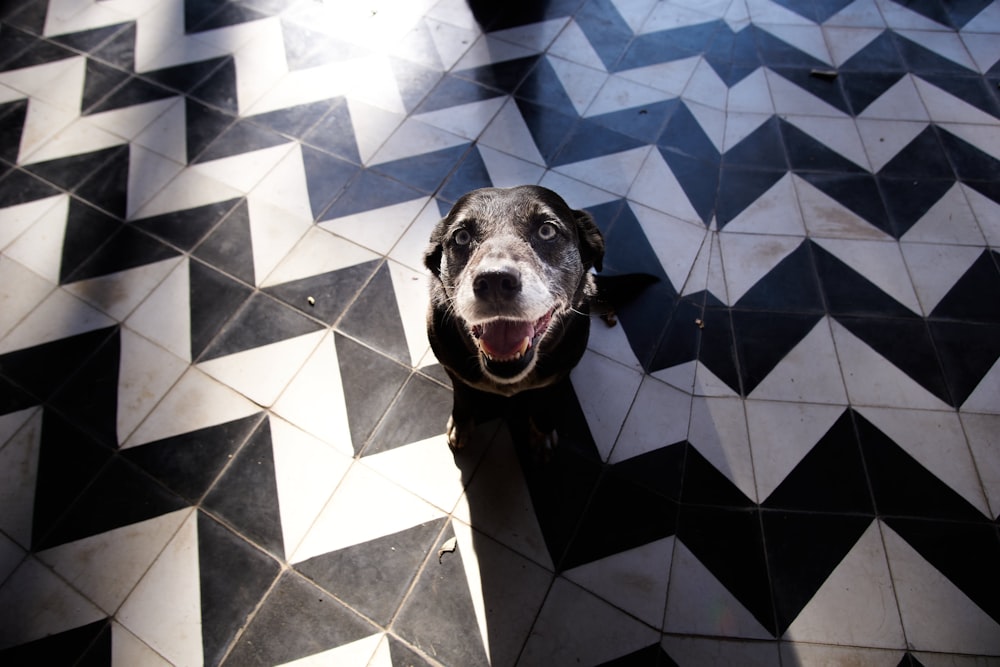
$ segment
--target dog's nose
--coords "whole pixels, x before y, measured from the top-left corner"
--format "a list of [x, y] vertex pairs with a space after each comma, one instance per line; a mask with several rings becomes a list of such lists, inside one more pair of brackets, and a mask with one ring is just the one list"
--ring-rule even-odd
[[477, 275], [473, 285], [474, 294], [479, 298], [508, 298], [519, 294], [521, 290], [521, 282], [519, 272], [510, 269], [483, 271]]

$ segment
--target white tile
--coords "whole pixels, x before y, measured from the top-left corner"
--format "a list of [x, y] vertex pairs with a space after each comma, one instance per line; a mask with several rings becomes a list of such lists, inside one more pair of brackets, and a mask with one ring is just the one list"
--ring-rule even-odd
[[281, 395], [272, 408], [275, 413], [332, 446], [345, 455], [353, 456], [354, 451], [350, 433], [336, 347], [332, 334], [327, 334]]
[[[818, 665], [846, 665], [850, 664], [863, 665], [867, 667], [898, 667], [905, 659], [907, 652], [900, 650], [862, 648], [851, 646], [842, 646], [804, 643], [781, 643], [781, 657], [785, 664]], [[929, 667], [927, 662], [921, 662], [925, 667]]]
[[249, 416], [257, 412], [260, 408], [232, 389], [222, 384], [195, 368], [189, 368], [156, 407], [122, 446], [135, 446]]
[[190, 326], [190, 296], [189, 263], [185, 258], [163, 281], [131, 315], [125, 322], [126, 326], [155, 342], [182, 359], [190, 361], [191, 357]]
[[882, 531], [905, 633], [911, 649], [939, 652], [990, 655], [1000, 654], [1000, 626], [941, 573], [928, 562], [888, 525], [881, 523]]
[[847, 646], [859, 646], [892, 649], [905, 649], [907, 645], [895, 599], [893, 585], [878, 523], [874, 521], [823, 583], [786, 631], [782, 638], [794, 641]]
[[508, 100], [485, 130], [479, 140], [478, 144], [521, 159], [536, 165], [544, 165], [545, 161], [538, 149], [530, 132], [517, 106], [512, 100]]
[[253, 261], [253, 269], [255, 280], [259, 283], [269, 275], [285, 257], [288, 253], [313, 226], [311, 215], [292, 214], [285, 208], [280, 208], [251, 194], [248, 200], [248, 212]]
[[367, 665], [371, 667], [392, 667], [391, 656], [389, 652], [388, 643], [385, 639], [386, 635], [379, 633], [341, 645], [335, 648], [320, 652], [282, 664], [278, 667], [323, 667], [327, 665]]
[[190, 512], [179, 530], [132, 591], [117, 613], [117, 620], [131, 632], [174, 664], [201, 664], [203, 658], [197, 512]]
[[554, 170], [565, 175], [624, 197], [639, 174], [647, 157], [654, 149], [648, 145], [634, 149], [577, 162], [558, 166]]
[[489, 175], [491, 183], [496, 187], [510, 187], [523, 184], [535, 184], [539, 182], [545, 173], [545, 169], [536, 162], [531, 162], [507, 154], [480, 144], [475, 147]]
[[[646, 34], [666, 30], [670, 30], [703, 24], [719, 19], [719, 11], [725, 3], [715, 3], [715, 7], [704, 7], [708, 2], [686, 6], [679, 4], [662, 2], [646, 3], [633, 3], [620, 2], [617, 4], [634, 7], [635, 18], [629, 22], [634, 32], [638, 32], [635, 19], [646, 18], [642, 24], [641, 34]], [[648, 19], [641, 11], [648, 12]]]
[[1000, 415], [993, 415], [969, 413], [962, 413], [961, 418], [978, 473], [990, 507], [990, 513], [993, 518], [1000, 517], [1000, 441], [995, 437], [1000, 427]]
[[55, 289], [55, 285], [6, 256], [0, 255], [0, 340]]
[[752, 501], [758, 501], [752, 461], [744, 402], [737, 398], [694, 397], [692, 405], [688, 441], [710, 463]]
[[426, 285], [429, 280], [429, 275], [424, 263], [424, 255], [429, 245], [429, 239], [434, 228], [441, 219], [441, 215], [436, 202], [430, 199], [397, 242], [389, 254], [389, 258], [410, 269], [422, 274], [422, 283]]
[[783, 119], [817, 140], [832, 151], [849, 160], [859, 167], [867, 171], [871, 171], [871, 164], [860, 134], [853, 119], [847, 117], [803, 116], [792, 114], [784, 114]]
[[746, 234], [728, 231], [728, 226], [719, 236], [729, 304], [733, 304], [737, 302], [776, 266], [804, 242], [801, 238], [793, 236], [782, 236], [770, 234]]
[[451, 513], [463, 492], [463, 470], [456, 464], [443, 432], [442, 424], [442, 434], [416, 442], [408, 443], [380, 453], [363, 457], [364, 464], [383, 476], [445, 512]]
[[773, 98], [775, 111], [780, 114], [842, 118], [847, 114], [808, 92], [772, 70], [767, 69], [767, 79]]
[[678, 96], [684, 91], [700, 61], [700, 57], [690, 57], [682, 59], [616, 72], [616, 76], [658, 89], [672, 96]]
[[899, 240], [906, 242], [945, 244], [959, 244], [980, 247], [984, 245], [983, 233], [976, 221], [976, 215], [971, 207], [961, 184], [955, 183]]
[[921, 314], [921, 308], [915, 293], [898, 243], [890, 241], [874, 241], [846, 239], [821, 239], [815, 239], [816, 243], [839, 259], [898, 302], [916, 314]]
[[[995, 34], [962, 31], [961, 38], [976, 66], [977, 71], [986, 74], [1000, 59], [1000, 47]], [[969, 23], [966, 28], [973, 24]]]
[[286, 253], [276, 267], [261, 283], [262, 287], [273, 286], [339, 270], [362, 263], [379, 259], [379, 255], [316, 226], [311, 226], [295, 247]]
[[372, 158], [386, 141], [400, 126], [406, 118], [405, 114], [380, 108], [349, 97], [348, 106], [356, 144], [363, 164], [368, 164]]
[[196, 365], [201, 371], [239, 392], [259, 405], [267, 407], [272, 406], [294, 376], [317, 347], [326, 334], [321, 330], [307, 334], [205, 361]]
[[605, 66], [600, 56], [594, 49], [590, 41], [576, 22], [571, 20], [549, 48], [549, 54], [596, 70], [604, 70]]
[[1000, 359], [998, 359], [961, 406], [963, 410], [971, 412], [1000, 413], [1000, 405], [997, 400], [997, 396], [1000, 396]]
[[866, 27], [882, 29], [885, 25], [875, 0], [857, 0], [846, 6], [826, 21], [823, 26], [840, 26], [856, 28]]
[[922, 387], [835, 320], [830, 320], [837, 351], [850, 401], [857, 406], [877, 406], [937, 410], [942, 411], [950, 409], [948, 405]]
[[662, 624], [666, 606], [670, 569], [675, 539], [668, 537], [565, 571], [563, 576], [619, 608], [631, 614], [653, 627], [658, 627]]
[[953, 411], [905, 410], [867, 407], [858, 407], [858, 412], [909, 454], [921, 465], [986, 516], [989, 510], [978, 474], [957, 413]]
[[591, 434], [603, 460], [607, 460], [613, 448], [642, 380], [642, 373], [603, 356], [588, 351], [571, 374], [577, 398], [587, 420]]
[[891, 241], [892, 237], [874, 226], [804, 179], [794, 176], [794, 182], [804, 223], [811, 237], [847, 238]]
[[676, 97], [656, 88], [649, 87], [620, 76], [609, 76], [587, 109], [584, 115], [588, 117], [617, 112], [626, 109], [630, 109], [647, 105], [652, 105]]
[[727, 638], [774, 639], [760, 623], [698, 559], [682, 542], [677, 540], [671, 565], [670, 585], [663, 631], [672, 635], [694, 635], [723, 636]]
[[738, 664], [744, 667], [771, 667], [779, 663], [778, 645], [772, 642], [728, 640], [720, 641], [716, 638], [679, 635], [666, 635], [662, 642], [663, 648], [680, 667], [727, 667]]
[[924, 80], [918, 76], [911, 76], [912, 80], [929, 114], [930, 119], [938, 123], [949, 123], [982, 125], [995, 127], [997, 123], [996, 118], [946, 91]]
[[916, 84], [922, 81], [908, 74], [903, 76], [893, 85], [872, 102], [859, 114], [859, 118], [868, 119], [877, 119], [893, 121], [915, 121], [926, 123], [930, 117], [924, 105], [924, 99], [919, 92]]
[[270, 415], [269, 422], [275, 470], [275, 481], [278, 497], [278, 507], [281, 517], [284, 552], [288, 555], [294, 553], [346, 473], [352, 462], [351, 458], [278, 417]]
[[890, 0], [874, 0], [879, 8], [887, 25], [894, 30], [918, 30], [939, 31], [945, 28], [941, 25], [919, 13], [909, 9]]
[[[444, 109], [417, 114], [413, 117], [424, 123], [470, 141], [477, 139], [482, 132], [494, 118], [506, 101], [504, 97], [500, 96], [483, 100], [450, 107]], [[389, 161], [380, 151], [373, 163]], [[431, 152], [422, 148], [419, 153]]]
[[726, 111], [727, 105], [729, 88], [706, 60], [702, 57], [694, 67], [687, 84], [682, 93], [682, 98], [686, 101], [720, 111]]
[[428, 275], [422, 271], [416, 271], [393, 261], [387, 262], [397, 306], [409, 352], [411, 365], [416, 365], [429, 349], [429, 343], [427, 337], [427, 313], [429, 305]]
[[688, 437], [692, 400], [690, 393], [676, 389], [650, 377], [644, 377], [622, 429], [617, 446], [612, 452], [609, 462], [616, 463], [666, 446], [683, 442]]
[[723, 154], [731, 150], [773, 117], [773, 113], [748, 113], [729, 111], [725, 117], [725, 137], [722, 149]]
[[[841, 26], [833, 22], [839, 17], [835, 16], [823, 26], [823, 32], [830, 50], [833, 65], [838, 67], [843, 65], [877, 38], [884, 33], [884, 29], [881, 25], [881, 18], [876, 8], [873, 14], [878, 17], [879, 27], [853, 26]], [[858, 21], [863, 23], [867, 17], [862, 16]]]
[[423, 210], [428, 201], [425, 196], [384, 207], [323, 221], [319, 226], [381, 255], [389, 252], [410, 225]]
[[649, 152], [647, 159], [628, 191], [628, 199], [642, 205], [662, 212], [685, 221], [702, 224], [700, 216], [691, 203], [682, 187], [659, 151], [654, 149]]
[[757, 199], [726, 224], [721, 235], [724, 260], [727, 255], [726, 250], [733, 238], [730, 234], [739, 232], [751, 234], [804, 237], [806, 230], [797, 205], [796, 191], [793, 183], [794, 177], [787, 173]]
[[1000, 135], [997, 131], [996, 123], [981, 123], [983, 124], [942, 122], [938, 124], [942, 129], [997, 160], [1000, 160]]
[[182, 261], [180, 257], [173, 257], [168, 259], [113, 273], [75, 282], [65, 285], [66, 290], [94, 306], [118, 321], [124, 321], [134, 310]]
[[825, 316], [813, 328], [771, 371], [750, 393], [751, 398], [767, 400], [799, 401], [847, 406], [848, 400], [833, 338], [830, 331], [830, 320]]
[[782, 41], [824, 63], [832, 64], [833, 60], [827, 48], [823, 33], [819, 26], [810, 23], [795, 25], [776, 23], [754, 19], [755, 25]]
[[546, 50], [567, 24], [568, 18], [555, 18], [549, 20], [536, 22], [507, 29], [492, 31], [490, 37], [519, 45], [538, 53]]
[[192, 509], [183, 509], [52, 548], [38, 553], [37, 557], [70, 583], [110, 616], [115, 612], [156, 559], [184, 521], [192, 515]]
[[[28, 209], [19, 206], [20, 211], [14, 211], [11, 220], [9, 243], [4, 250], [3, 255], [18, 262], [53, 284], [59, 284], [62, 255], [62, 249], [69, 210], [69, 196], [45, 199], [46, 205]], [[28, 217], [35, 218], [30, 222], [26, 221]], [[26, 214], [23, 219], [20, 214]]]
[[49, 213], [52, 208], [59, 207], [60, 215], [64, 218], [68, 209], [69, 199], [67, 195], [60, 194], [0, 209], [0, 250], [3, 249], [37, 221]]
[[846, 410], [839, 406], [747, 400], [746, 404], [749, 438], [759, 499], [764, 502], [825, 435]]
[[115, 321], [63, 289], [55, 289], [40, 304], [15, 326], [10, 331], [0, 342], [0, 354], [20, 349], [32, 347], [45, 343], [99, 329], [114, 326]]
[[564, 665], [580, 663], [599, 664], [634, 652], [656, 642], [659, 638], [658, 632], [562, 578], [556, 578], [518, 663], [528, 665]]
[[[447, 131], [411, 116], [404, 121], [366, 163], [372, 165], [378, 165], [467, 144], [469, 139], [451, 131]], [[474, 107], [466, 114], [467, 118], [471, 114], [476, 122], [486, 124], [487, 120], [475, 117], [477, 110], [484, 109], [491, 113], [495, 113], [493, 106], [499, 100], [493, 99], [491, 104]], [[442, 124], [441, 116], [431, 116], [429, 120]], [[468, 131], [467, 127], [461, 130]]]
[[934, 31], [920, 30], [895, 30], [897, 34], [962, 66], [974, 71], [979, 71], [969, 54], [959, 35], [955, 32], [939, 30]]
[[982, 254], [982, 249], [977, 247], [944, 245], [924, 243], [901, 243], [901, 249], [912, 277], [913, 283], [925, 315], [930, 315], [937, 305]]
[[347, 473], [342, 482], [291, 558], [291, 562], [302, 562], [310, 558], [404, 530], [423, 523], [441, 518], [444, 514], [438, 509], [383, 477], [361, 463], [355, 463]]
[[994, 248], [1000, 248], [1000, 204], [988, 198], [972, 188], [962, 185], [962, 190], [966, 195], [980, 228], [984, 235], [988, 244]]
[[116, 413], [118, 442], [126, 442], [133, 431], [187, 369], [188, 362], [136, 333], [127, 327], [122, 327], [120, 331], [120, 360], [118, 376], [117, 409]]
[[650, 245], [656, 254], [673, 287], [679, 291], [687, 285], [697, 257], [705, 246], [709, 234], [704, 225], [683, 220], [636, 203], [630, 203], [630, 207]]
[[111, 665], [143, 665], [143, 667], [171, 667], [169, 662], [140, 640], [117, 622], [113, 622], [111, 628]]
[[225, 200], [239, 195], [238, 191], [221, 192], [224, 196], [214, 199], [219, 193], [221, 186], [202, 183], [197, 179], [181, 178], [183, 184], [179, 190], [186, 190], [190, 184], [197, 190], [176, 202], [167, 197], [162, 199], [148, 208], [143, 208], [148, 204], [184, 170], [184, 163], [133, 142], [129, 149], [129, 169], [127, 203], [127, 219], [134, 219], [156, 215], [160, 213], [183, 209], [187, 201], [195, 201], [194, 205]]

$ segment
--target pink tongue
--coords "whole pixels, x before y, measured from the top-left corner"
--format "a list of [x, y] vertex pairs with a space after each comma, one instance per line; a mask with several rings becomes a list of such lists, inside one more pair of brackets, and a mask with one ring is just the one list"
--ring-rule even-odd
[[532, 322], [522, 322], [501, 320], [492, 322], [482, 325], [482, 331], [480, 337], [480, 343], [484, 351], [491, 356], [500, 359], [512, 357], [520, 353], [525, 338], [532, 338], [534, 331]]

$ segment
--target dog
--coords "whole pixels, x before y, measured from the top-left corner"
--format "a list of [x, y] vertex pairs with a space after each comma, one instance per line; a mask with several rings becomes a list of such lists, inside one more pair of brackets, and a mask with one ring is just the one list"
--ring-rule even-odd
[[552, 448], [558, 439], [548, 390], [565, 380], [584, 354], [589, 336], [591, 305], [602, 302], [593, 271], [601, 271], [605, 248], [604, 236], [589, 213], [571, 208], [558, 194], [541, 186], [521, 186], [510, 188], [480, 188], [461, 197], [434, 229], [423, 260], [431, 275], [427, 330], [431, 348], [453, 383], [453, 410], [445, 431], [450, 446], [458, 450], [469, 442], [485, 406], [504, 405], [499, 410], [527, 416], [533, 443]]

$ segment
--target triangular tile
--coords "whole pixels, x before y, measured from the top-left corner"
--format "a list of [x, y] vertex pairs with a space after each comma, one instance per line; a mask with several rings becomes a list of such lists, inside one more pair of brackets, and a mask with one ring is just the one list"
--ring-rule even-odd
[[[0, 480], [2, 480], [0, 496], [3, 510], [0, 514], [0, 529], [24, 548], [30, 547], [32, 540], [32, 530], [37, 478], [42, 437], [42, 412], [36, 409], [14, 436], [7, 440], [0, 450]], [[5, 415], [4, 419], [9, 421], [9, 416]]]
[[[136, 586], [115, 616], [129, 631], [174, 664], [184, 662], [201, 663], [203, 658], [201, 635], [201, 620], [197, 523], [196, 513], [191, 513], [176, 534]], [[169, 596], [171, 605], [163, 605], [164, 596]]]
[[797, 176], [793, 176], [803, 220], [810, 236], [815, 237], [870, 239], [888, 240], [890, 237], [884, 232], [809, 182]]
[[125, 458], [143, 469], [172, 491], [189, 500], [193, 504], [199, 501], [260, 422], [260, 413], [247, 417], [200, 429], [122, 450]]
[[333, 335], [328, 335], [320, 343], [272, 408], [275, 413], [349, 456], [354, 455], [338, 359], [339, 352], [335, 345]]
[[95, 350], [75, 374], [67, 374], [68, 379], [50, 398], [50, 404], [78, 425], [89, 431], [101, 441], [111, 446], [117, 444], [116, 422], [117, 392], [121, 362], [121, 342], [120, 329], [115, 329], [113, 334]]
[[219, 517], [249, 539], [279, 558], [284, 558], [284, 551], [275, 472], [275, 463], [269, 421], [263, 421], [204, 499], [203, 506], [206, 510]]
[[345, 333], [365, 342], [379, 351], [403, 362], [410, 363], [410, 350], [396, 297], [390, 269], [384, 264], [374, 275], [340, 321], [338, 328]]
[[1000, 653], [1000, 625], [971, 600], [937, 569], [925, 560], [913, 547], [888, 525], [882, 523], [882, 530], [891, 569], [904, 630], [913, 649], [946, 652], [973, 652], [984, 655]]
[[135, 446], [246, 417], [259, 411], [260, 408], [230, 388], [223, 385], [195, 368], [191, 368], [184, 373], [179, 380], [129, 438], [124, 446]]
[[197, 247], [192, 254], [202, 260], [249, 284], [255, 284], [256, 278], [254, 270], [253, 246], [248, 207], [244, 199], [225, 217]]
[[[363, 178], [353, 183], [350, 189], [325, 212], [320, 226], [359, 244], [381, 253], [387, 252], [424, 206], [427, 199], [414, 189], [370, 172], [364, 172]], [[360, 204], [359, 198], [364, 200], [365, 204]]]
[[[67, 291], [90, 303], [117, 320], [124, 321], [134, 310], [180, 263], [180, 258], [170, 258], [151, 263], [108, 273], [95, 277], [78, 280], [76, 274], [73, 282], [65, 286]], [[84, 269], [93, 264], [89, 262]]]
[[829, 332], [829, 320], [822, 317], [777, 363], [748, 393], [750, 398], [766, 400], [795, 401], [804, 401], [823, 404], [846, 405], [847, 399], [836, 358], [833, 338]]
[[278, 502], [281, 513], [281, 524], [285, 553], [293, 553], [326, 503], [350, 465], [351, 460], [338, 451], [279, 418], [271, 416], [270, 423]]
[[535, 140], [529, 127], [514, 101], [510, 101], [503, 106], [484, 131], [478, 141], [479, 145], [496, 149], [506, 154], [515, 156], [536, 165], [545, 165], [545, 159], [536, 145]]
[[912, 243], [902, 242], [900, 246], [906, 263], [910, 270], [910, 276], [925, 315], [930, 315], [938, 306], [982, 255], [981, 247], [946, 245], [939, 243]]
[[670, 579], [671, 583], [663, 629], [670, 634], [705, 635], [717, 635], [724, 630], [725, 636], [757, 639], [771, 639], [771, 635], [754, 616], [702, 563], [682, 540], [677, 540], [671, 565]]
[[729, 233], [728, 229], [720, 235], [720, 242], [728, 296], [730, 303], [735, 303], [780, 262], [802, 245], [801, 239], [793, 236], [777, 236], [773, 235]]
[[0, 355], [83, 334], [107, 329], [115, 325], [115, 321], [83, 301], [62, 289], [55, 289], [44, 300], [0, 341]]
[[426, 557], [431, 551], [446, 521], [442, 518], [335, 551], [313, 557], [294, 566], [296, 570], [326, 590], [336, 593], [339, 598], [379, 624], [388, 625], [397, 611]]
[[[371, 667], [393, 667], [392, 659], [389, 655], [388, 645], [391, 640], [390, 636], [377, 633], [370, 636], [330, 649], [288, 662], [283, 663], [282, 667], [320, 667], [331, 664], [365, 664]], [[410, 661], [406, 664], [416, 667], [425, 667], [420, 663], [421, 658], [411, 653]], [[397, 646], [404, 646], [397, 642], [392, 642]]]
[[[106, 622], [107, 616], [50, 569], [31, 556], [25, 560], [4, 583], [0, 590], [0, 601], [7, 609], [18, 609], [19, 613], [11, 616], [3, 635], [5, 647], [22, 644], [54, 635], [63, 635], [50, 641], [57, 646], [52, 649], [39, 643], [32, 646], [46, 656], [49, 649], [54, 652], [65, 646], [64, 641], [83, 650], [82, 644], [92, 642]], [[27, 658], [33, 658], [32, 649], [26, 649]], [[66, 631], [81, 629], [71, 634]]]
[[972, 391], [961, 403], [962, 409], [971, 412], [990, 412], [998, 410], [995, 399], [1000, 389], [1000, 359], [998, 359]]
[[[197, 512], [197, 544], [200, 586], [201, 636], [205, 664], [217, 664], [225, 654], [232, 640], [245, 627], [246, 622], [280, 573], [280, 564], [202, 512]], [[233, 595], [232, 580], [234, 572], [239, 572], [240, 590], [239, 595]]]
[[696, 397], [692, 405], [690, 429], [686, 440], [748, 498], [755, 499], [757, 495], [751, 462], [750, 445], [743, 402], [738, 399], [702, 397]]
[[109, 615], [114, 613], [191, 512], [188, 508], [173, 512], [39, 552], [37, 557], [74, 586]]
[[[311, 558], [366, 542], [441, 518], [444, 514], [436, 508], [379, 475], [363, 464], [355, 464], [347, 473], [331, 499], [313, 524], [312, 528], [290, 559], [294, 563], [300, 563]], [[379, 502], [372, 502], [371, 498], [378, 498]]]
[[[264, 292], [301, 311], [330, 325], [336, 322], [353, 299], [368, 281], [379, 263], [374, 259], [341, 269], [324, 273], [317, 273], [284, 282], [284, 278], [307, 266], [308, 258], [293, 251], [270, 277], [276, 283], [264, 288]], [[353, 249], [338, 248], [339, 253], [328, 258], [351, 259], [348, 254], [354, 254], [354, 259], [374, 258], [373, 253], [342, 240], [343, 245], [352, 245]], [[322, 248], [322, 243], [316, 243], [317, 238], [307, 238], [304, 247]], [[325, 237], [336, 238], [331, 235], [316, 228]]]
[[[906, 646], [896, 604], [896, 599], [888, 564], [883, 546], [878, 522], [873, 522], [787, 629], [783, 637], [793, 641], [899, 649]], [[832, 624], [828, 621], [833, 614], [845, 622]], [[858, 580], [866, 581], [866, 586], [856, 586]]]
[[[189, 269], [187, 260], [182, 260], [175, 270], [163, 280], [133, 312], [126, 321], [126, 327], [155, 342], [183, 360], [190, 360], [191, 350], [191, 322]], [[170, 313], [170, 317], [163, 317], [163, 313]]]
[[[899, 244], [893, 241], [877, 241], [816, 238], [813, 245], [824, 250], [816, 255], [820, 265], [820, 277], [833, 312], [865, 312], [853, 309], [866, 307], [865, 301], [871, 299], [873, 305], [878, 301], [883, 301], [880, 307], [894, 310], [901, 316], [920, 315], [922, 311], [910, 280]], [[834, 284], [833, 273], [838, 272], [843, 273], [845, 269], [854, 274], [853, 280], [870, 294], [867, 299], [859, 298], [863, 292], [854, 289], [856, 304], [843, 303], [840, 295], [847, 295], [848, 276], [843, 276], [839, 286]], [[832, 263], [828, 258], [835, 258]], [[839, 293], [835, 297], [834, 290]]]
[[[192, 360], [201, 357], [228, 321], [248, 300], [252, 293], [251, 288], [197, 261], [189, 261], [188, 266], [189, 295], [188, 300], [190, 307], [190, 350], [185, 352]], [[184, 296], [171, 293], [169, 298], [179, 301]], [[176, 278], [178, 284], [184, 279]]]

